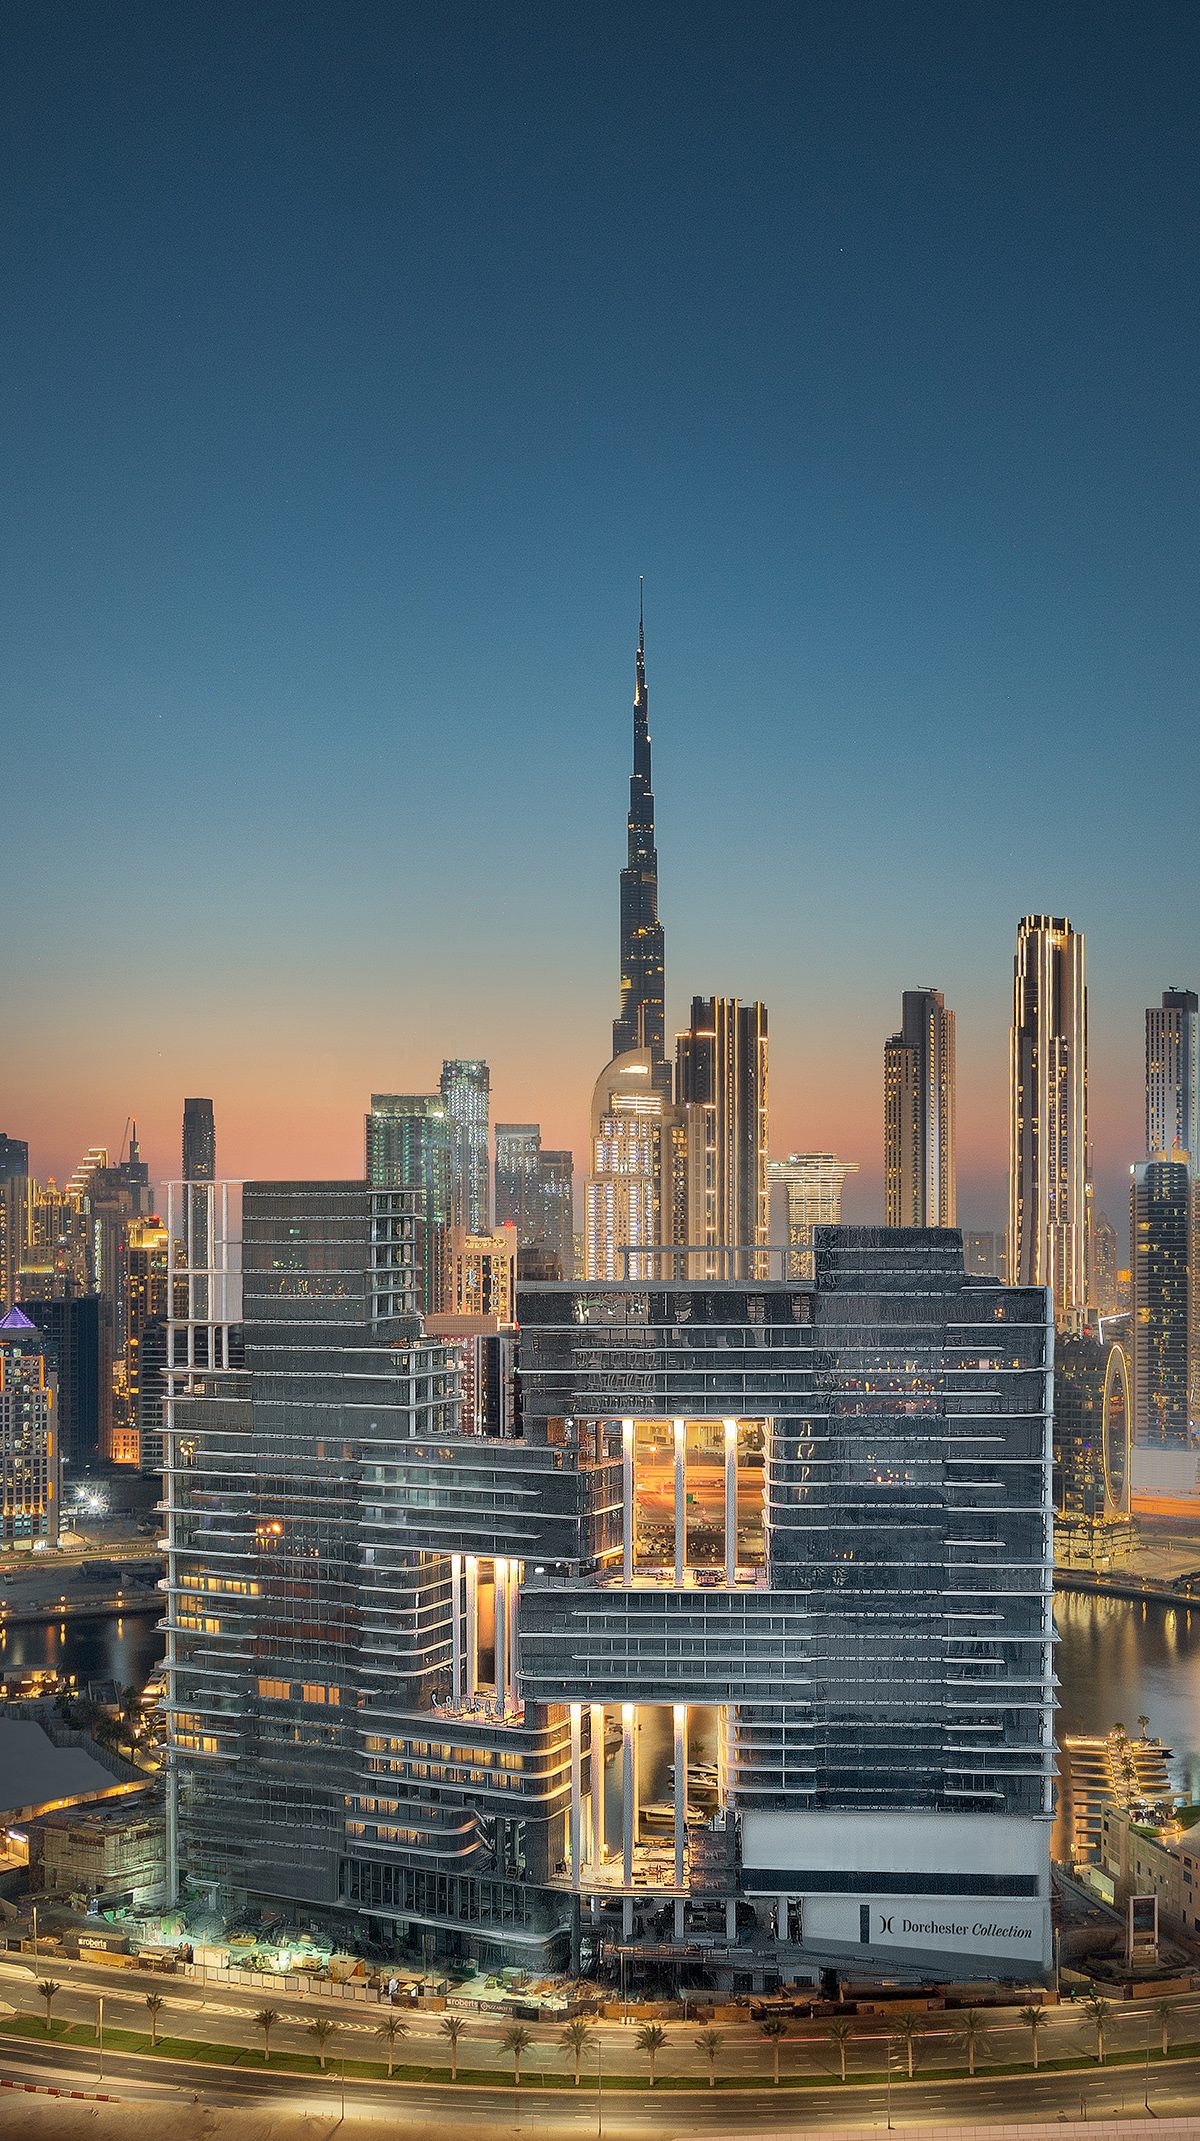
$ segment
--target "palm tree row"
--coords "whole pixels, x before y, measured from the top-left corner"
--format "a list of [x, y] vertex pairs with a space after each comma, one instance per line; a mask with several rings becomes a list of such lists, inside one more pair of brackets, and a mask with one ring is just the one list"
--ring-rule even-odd
[[[899, 2014], [885, 2040], [905, 2054], [908, 2080], [913, 2080], [915, 2054], [923, 2035], [923, 2018], [913, 2011]], [[583, 2055], [599, 2039], [595, 2028], [584, 2019], [573, 2019], [563, 2027], [558, 2041], [573, 2057], [575, 2086], [580, 2086]], [[964, 2050], [968, 2075], [975, 2077], [977, 2055], [988, 2045], [985, 2021], [976, 2009], [965, 2009], [961, 2016], [958, 2040]], [[1104, 2064], [1112, 2004], [1093, 1991], [1081, 2004], [1094, 2033], [1096, 2063]], [[649, 2087], [656, 2085], [658, 2055], [668, 2043], [668, 2032], [655, 2022], [639, 2027], [633, 2042], [647, 2058]], [[506, 2028], [500, 2043], [513, 2061], [514, 2086], [521, 2087], [521, 2057], [535, 2041], [526, 2026], [515, 2022]], [[837, 2052], [840, 2082], [847, 2081], [847, 2053], [854, 2034], [851, 2020], [839, 2016], [828, 2025], [825, 2035]], [[789, 2026], [783, 2016], [774, 2013], [759, 2023], [760, 2033], [771, 2046], [774, 2084], [780, 2083], [780, 2050]], [[407, 2021], [390, 2013], [376, 2032], [386, 2044], [388, 2078], [393, 2078], [396, 2043], [410, 2033]], [[715, 2088], [717, 2056], [724, 2041], [723, 2032], [706, 2026], [692, 2040], [707, 2061], [709, 2086]], [[448, 2043], [452, 2081], [457, 2083], [459, 2042], [467, 2026], [463, 2017], [444, 2015], [438, 2029]], [[1047, 2020], [1046, 2008], [1030, 2004], [1018, 2011], [1030, 2033], [1033, 2071], [1039, 2068], [1039, 2035]], [[325, 2071], [327, 2050], [340, 2025], [324, 2015], [306, 2025], [316, 2044], [321, 2071]], [[1162, 2057], [1169, 2055], [1172, 2003], [1164, 1997], [1149, 2009], [1160, 2025]], [[264, 2062], [269, 2063], [271, 2030], [284, 2019], [277, 2010], [263, 2008], [252, 2019], [263, 2035]], [[46, 2007], [46, 2032], [50, 2032], [52, 2005], [63, 1987], [52, 1979], [42, 1979], [36, 1988]], [[154, 1991], [144, 1997], [151, 2020], [152, 2046], [157, 2047], [158, 2016], [167, 2002]]]

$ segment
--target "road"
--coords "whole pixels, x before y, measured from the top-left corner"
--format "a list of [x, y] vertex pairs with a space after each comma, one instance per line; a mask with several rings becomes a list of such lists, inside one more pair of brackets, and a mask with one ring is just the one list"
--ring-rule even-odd
[[[198, 2096], [204, 2105], [339, 2115], [343, 2087], [336, 2071], [320, 2078], [172, 2062], [169, 2074], [149, 2057], [106, 2052], [101, 2086], [97, 2050], [33, 2041], [20, 2045], [0, 2040], [0, 2074], [119, 2095], [128, 2102], [188, 2104]], [[888, 2099], [883, 2086], [843, 2091], [835, 2086], [777, 2093], [761, 2088], [688, 2092], [686, 2098], [665, 2089], [603, 2096], [602, 2133], [627, 2141], [662, 2141], [667, 2136], [817, 2131], [887, 2125]], [[1142, 2071], [1108, 2068], [1077, 2075], [1048, 2075], [915, 2084], [892, 2092], [891, 2109], [894, 2126], [992, 2124], [1145, 2116]], [[534, 2132], [544, 2141], [579, 2141], [598, 2134], [597, 2094], [588, 2077], [577, 2094], [523, 2092], [519, 2107], [513, 2087], [473, 2088], [461, 2108], [464, 2132]], [[344, 2087], [347, 2116], [385, 2120], [397, 2132], [426, 2134], [441, 2130], [455, 2110], [451, 2088], [351, 2080]], [[1200, 2109], [1200, 2059], [1151, 2070], [1150, 2112], [1159, 2119], [1195, 2116]]]
[[[280, 2015], [271, 2035], [272, 2051], [313, 2054], [308, 2026], [318, 2013], [335, 2020], [328, 2056], [366, 2061], [387, 2057], [378, 2030], [390, 2010], [371, 2001], [352, 2001], [318, 1991], [298, 1995], [137, 1973], [42, 1956], [39, 1970], [61, 1986], [51, 2006], [54, 2019], [95, 2024], [97, 1996], [104, 1995], [106, 2026], [148, 2031], [147, 1991], [162, 1995], [159, 2034], [244, 2047], [249, 2058], [261, 2059], [262, 2035], [253, 2018], [267, 2004]], [[922, 2017], [913, 2056], [917, 2083], [900, 2082], [908, 2061], [902, 2046], [890, 2047], [896, 2100], [908, 2104], [922, 2095], [921, 2072], [964, 2064], [960, 2016], [950, 2011]], [[1113, 2008], [1106, 2037], [1106, 2052], [1142, 2055], [1149, 2048], [1151, 2089], [1174, 2087], [1185, 2063], [1160, 2060], [1162, 2021], [1144, 2006]], [[770, 2086], [771, 2052], [755, 2024], [721, 2025], [716, 2075]], [[795, 2021], [781, 2047], [782, 2072], [837, 2078], [838, 2054], [824, 2024]], [[501, 2040], [507, 2017], [465, 2015], [458, 2062], [464, 2075], [494, 2077], [508, 2068]], [[986, 2017], [986, 2032], [976, 2051], [981, 2080], [997, 2064], [1028, 2066], [1031, 2055], [1030, 2029], [1011, 2010]], [[1095, 2029], [1080, 2008], [1047, 2009], [1039, 2040], [1040, 2060], [1093, 2058]], [[448, 2068], [448, 2047], [437, 2012], [402, 2011], [407, 2034], [396, 2045], [397, 2062]], [[868, 2018], [854, 2021], [846, 2052], [849, 2077], [883, 2076], [890, 2055], [887, 2024]], [[696, 2043], [697, 2024], [669, 2023], [658, 2061], [659, 2079], [707, 2077], [707, 2059]], [[633, 2025], [604, 2024], [598, 2034], [604, 2074], [644, 2081], [647, 2068]], [[44, 2018], [45, 2010], [28, 1957], [0, 1956], [0, 2009]], [[533, 2041], [523, 2061], [526, 2075], [570, 2073], [573, 2056], [560, 2045], [557, 2024], [528, 2024]], [[1200, 1994], [1173, 2001], [1168, 2033], [1174, 2043], [1200, 2044]], [[1142, 2098], [1145, 2070], [1140, 2056], [1136, 2065], [1116, 2069], [1119, 2091]], [[1055, 2085], [1077, 2091], [1101, 2076], [1091, 2064]], [[587, 2070], [594, 2075], [595, 2048], [586, 2055]], [[996, 2086], [1011, 2093], [1012, 2083], [997, 2079]], [[1027, 2070], [1019, 2086], [1034, 2086]]]

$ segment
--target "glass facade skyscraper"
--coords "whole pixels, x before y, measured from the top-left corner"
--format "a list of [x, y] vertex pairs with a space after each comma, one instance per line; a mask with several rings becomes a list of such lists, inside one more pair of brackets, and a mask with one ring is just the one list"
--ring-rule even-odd
[[769, 1228], [767, 1042], [767, 1012], [763, 1003], [741, 1004], [736, 998], [693, 998], [690, 1027], [677, 1036], [675, 1098], [686, 1124], [686, 1236], [691, 1276], [715, 1277], [764, 1275]]
[[889, 1225], [950, 1227], [956, 1223], [956, 1053], [955, 1016], [937, 990], [904, 990], [901, 1029], [884, 1044], [886, 1217]]
[[490, 1099], [490, 1068], [483, 1060], [456, 1059], [443, 1061], [439, 1087], [451, 1132], [450, 1224], [477, 1236], [488, 1232], [491, 1224], [491, 1172], [489, 1122]]
[[1162, 992], [1161, 1007], [1146, 1010], [1146, 1156], [1172, 1159], [1187, 1157], [1194, 1173], [1200, 1172], [1200, 999], [1195, 992], [1173, 989]]
[[665, 968], [664, 935], [658, 912], [658, 867], [645, 664], [644, 607], [640, 610], [633, 711], [633, 764], [630, 785], [627, 861], [620, 878], [620, 1012], [613, 1026], [613, 1057], [644, 1047], [650, 1050], [659, 1078], [669, 1089], [669, 1070], [665, 1061]]
[[1187, 1441], [1189, 1419], [1189, 1343], [1191, 1332], [1191, 1173], [1185, 1159], [1168, 1160], [1160, 1157], [1133, 1166], [1130, 1187], [1131, 1319], [1131, 1389], [1134, 1436], [1139, 1441]]
[[1038, 1975], [1049, 1963], [1048, 1841], [1053, 1773], [1048, 1398], [1052, 1337], [1044, 1293], [967, 1280], [953, 1230], [817, 1229], [814, 1280], [523, 1287], [518, 1296], [520, 1416], [487, 1433], [464, 1432], [453, 1355], [392, 1309], [414, 1275], [416, 1198], [359, 1184], [250, 1184], [244, 1199], [244, 1369], [208, 1374], [174, 1399], [170, 1426], [168, 1624], [171, 1757], [187, 1869], [231, 1904], [306, 1912], [385, 1951], [413, 1938], [495, 1962], [591, 1969], [654, 1952], [656, 1969], [762, 1987], [838, 1965], [908, 1976]]
[[405, 1095], [373, 1094], [366, 1122], [366, 1174], [373, 1187], [411, 1190], [420, 1197], [416, 1257], [419, 1274], [419, 1306], [423, 1313], [439, 1312], [444, 1307], [446, 1234], [451, 1221], [455, 1145], [454, 1130], [444, 1101], [440, 1095]]
[[1013, 1018], [1010, 1039], [1010, 1174], [1007, 1273], [1013, 1284], [1050, 1286], [1057, 1314], [1064, 1323], [1077, 1322], [1087, 1307], [1087, 1001], [1084, 938], [1063, 918], [1029, 914], [1020, 922], [1014, 968]]

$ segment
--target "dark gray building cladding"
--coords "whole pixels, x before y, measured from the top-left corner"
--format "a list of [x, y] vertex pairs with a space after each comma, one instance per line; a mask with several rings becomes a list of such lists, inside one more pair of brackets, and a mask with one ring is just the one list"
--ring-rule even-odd
[[[241, 1898], [303, 1901], [388, 1938], [417, 1929], [488, 1957], [608, 1965], [619, 1955], [704, 1963], [722, 1983], [767, 1983], [841, 1962], [951, 1975], [1038, 1969], [1049, 1958], [1048, 1847], [1052, 1758], [1047, 1295], [964, 1277], [961, 1238], [948, 1230], [818, 1229], [815, 1283], [528, 1286], [519, 1295], [518, 1416], [506, 1438], [457, 1432], [453, 1354], [401, 1314], [414, 1217], [398, 1192], [328, 1185], [256, 1185], [245, 1193], [245, 1371], [206, 1376], [201, 1394], [176, 1403], [172, 1425], [170, 1603], [172, 1733], [188, 1869]], [[985, 1928], [974, 1897], [1004, 1899]], [[963, 1922], [966, 1935], [895, 1930]]]

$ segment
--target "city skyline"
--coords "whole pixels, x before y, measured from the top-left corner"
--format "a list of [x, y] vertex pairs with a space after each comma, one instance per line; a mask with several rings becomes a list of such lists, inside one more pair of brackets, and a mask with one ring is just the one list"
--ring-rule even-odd
[[[695, 992], [732, 993], [771, 1010], [773, 1151], [832, 1149], [858, 1160], [846, 1216], [882, 1210], [877, 1052], [900, 993], [933, 975], [959, 1016], [959, 1212], [994, 1226], [1005, 1210], [1007, 965], [1022, 913], [1071, 914], [1090, 942], [1092, 1125], [1102, 1204], [1118, 1208], [1140, 1142], [1142, 1013], [1172, 981], [1191, 988], [1200, 917], [1188, 811], [1197, 780], [1194, 463], [1192, 25], [1162, 4], [1131, 20], [922, 10], [923, 34], [885, 7], [804, 17], [769, 7], [735, 37], [719, 13], [558, 22], [531, 54], [481, 10], [413, 22], [352, 0], [336, 19], [305, 8], [193, 24], [135, 4], [119, 19], [18, 10], [5, 29], [15, 198], [5, 237], [14, 332], [0, 351], [9, 478], [0, 559], [9, 605], [0, 694], [34, 786], [0, 853], [12, 1030], [0, 1118], [58, 1178], [135, 1113], [156, 1180], [174, 1167], [179, 1096], [213, 1094], [229, 1173], [349, 1172], [370, 1091], [426, 1091], [444, 1057], [489, 1060], [495, 1117], [541, 1121], [547, 1142], [585, 1158], [588, 1102], [611, 1018], [637, 580], [644, 572], [669, 1044]], [[1170, 777], [1131, 778], [1142, 734], [1170, 738]], [[1154, 850], [1147, 894], [1112, 857]]]

